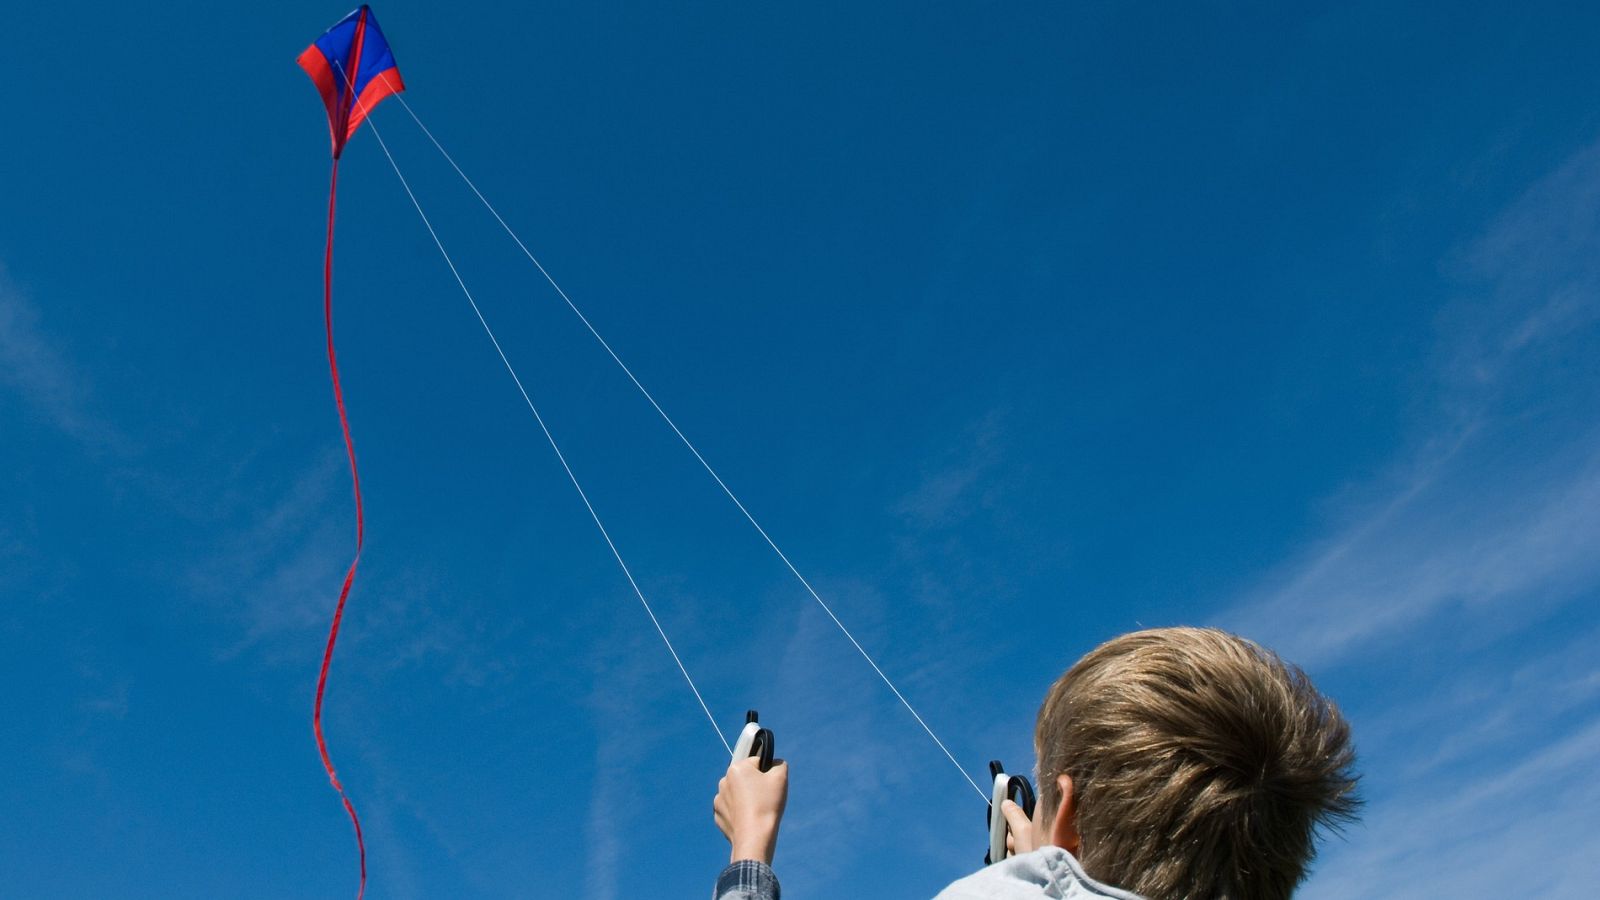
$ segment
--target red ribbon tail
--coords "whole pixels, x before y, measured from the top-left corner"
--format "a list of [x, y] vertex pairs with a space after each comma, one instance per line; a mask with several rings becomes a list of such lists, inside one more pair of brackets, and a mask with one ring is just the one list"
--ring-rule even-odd
[[326, 745], [321, 720], [325, 689], [345, 606], [359, 562], [364, 534], [364, 520], [359, 479], [354, 450], [340, 384], [333, 339], [331, 288], [335, 205], [338, 169], [338, 160], [336, 156], [333, 161], [330, 184], [324, 269], [324, 308], [328, 358], [333, 389], [352, 475], [356, 514], [356, 551], [343, 582], [333, 616], [318, 678], [313, 719], [313, 728], [322, 762], [331, 784], [339, 794], [354, 828], [359, 853], [360, 877], [357, 900], [364, 896], [366, 877], [366, 857], [361, 826], [355, 807], [338, 779]]

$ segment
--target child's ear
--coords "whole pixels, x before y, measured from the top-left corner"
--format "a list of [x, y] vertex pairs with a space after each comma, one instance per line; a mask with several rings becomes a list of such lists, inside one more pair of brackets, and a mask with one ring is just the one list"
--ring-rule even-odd
[[1076, 825], [1076, 814], [1077, 808], [1073, 782], [1070, 775], [1062, 774], [1057, 777], [1057, 784], [1060, 792], [1061, 800], [1052, 822], [1049, 843], [1063, 848], [1075, 855], [1079, 853], [1081, 846], [1081, 838]]

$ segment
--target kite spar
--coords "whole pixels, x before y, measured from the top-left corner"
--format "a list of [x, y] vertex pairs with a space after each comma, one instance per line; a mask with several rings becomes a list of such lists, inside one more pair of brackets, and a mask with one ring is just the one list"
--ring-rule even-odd
[[313, 80], [326, 106], [332, 144], [332, 153], [324, 265], [324, 315], [328, 358], [332, 386], [352, 476], [356, 517], [356, 550], [340, 589], [318, 677], [313, 718], [313, 728], [322, 764], [354, 827], [360, 862], [359, 900], [364, 894], [366, 878], [365, 852], [360, 821], [353, 804], [337, 776], [328, 751], [321, 721], [325, 688], [345, 606], [359, 562], [364, 536], [364, 521], [358, 470], [338, 373], [333, 336], [331, 287], [336, 193], [340, 158], [346, 143], [375, 105], [386, 97], [404, 90], [394, 57], [369, 7], [364, 4], [325, 32], [299, 56], [297, 62]]

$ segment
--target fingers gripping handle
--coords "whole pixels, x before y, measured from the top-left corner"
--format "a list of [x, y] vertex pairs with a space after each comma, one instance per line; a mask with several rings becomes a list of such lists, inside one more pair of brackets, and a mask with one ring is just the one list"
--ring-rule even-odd
[[734, 745], [732, 757], [735, 761], [750, 757], [757, 757], [759, 761], [759, 769], [763, 772], [770, 770], [773, 762], [775, 739], [772, 731], [760, 725], [757, 710], [748, 710], [746, 719], [746, 723]]
[[1024, 776], [1006, 774], [1002, 762], [995, 760], [990, 762], [990, 771], [993, 781], [991, 800], [988, 810], [988, 821], [990, 837], [989, 850], [984, 859], [985, 864], [1001, 861], [1008, 856], [1006, 844], [1009, 826], [1000, 808], [1003, 801], [1010, 799], [1019, 805], [1028, 817], [1032, 818], [1036, 805], [1036, 799], [1032, 783]]

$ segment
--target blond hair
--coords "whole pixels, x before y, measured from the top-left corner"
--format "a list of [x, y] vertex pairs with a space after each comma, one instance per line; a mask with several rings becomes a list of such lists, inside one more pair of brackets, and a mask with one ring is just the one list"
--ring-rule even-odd
[[1086, 655], [1057, 681], [1041, 706], [1036, 731], [1041, 799], [1050, 814], [1061, 804], [1058, 775], [1071, 775], [1081, 863], [1093, 877], [1156, 900], [1281, 900], [1290, 896], [1314, 857], [1316, 830], [1351, 821], [1359, 805], [1349, 727], [1334, 703], [1318, 692], [1304, 672], [1253, 642], [1215, 629], [1173, 628], [1138, 631], [1107, 642]]

